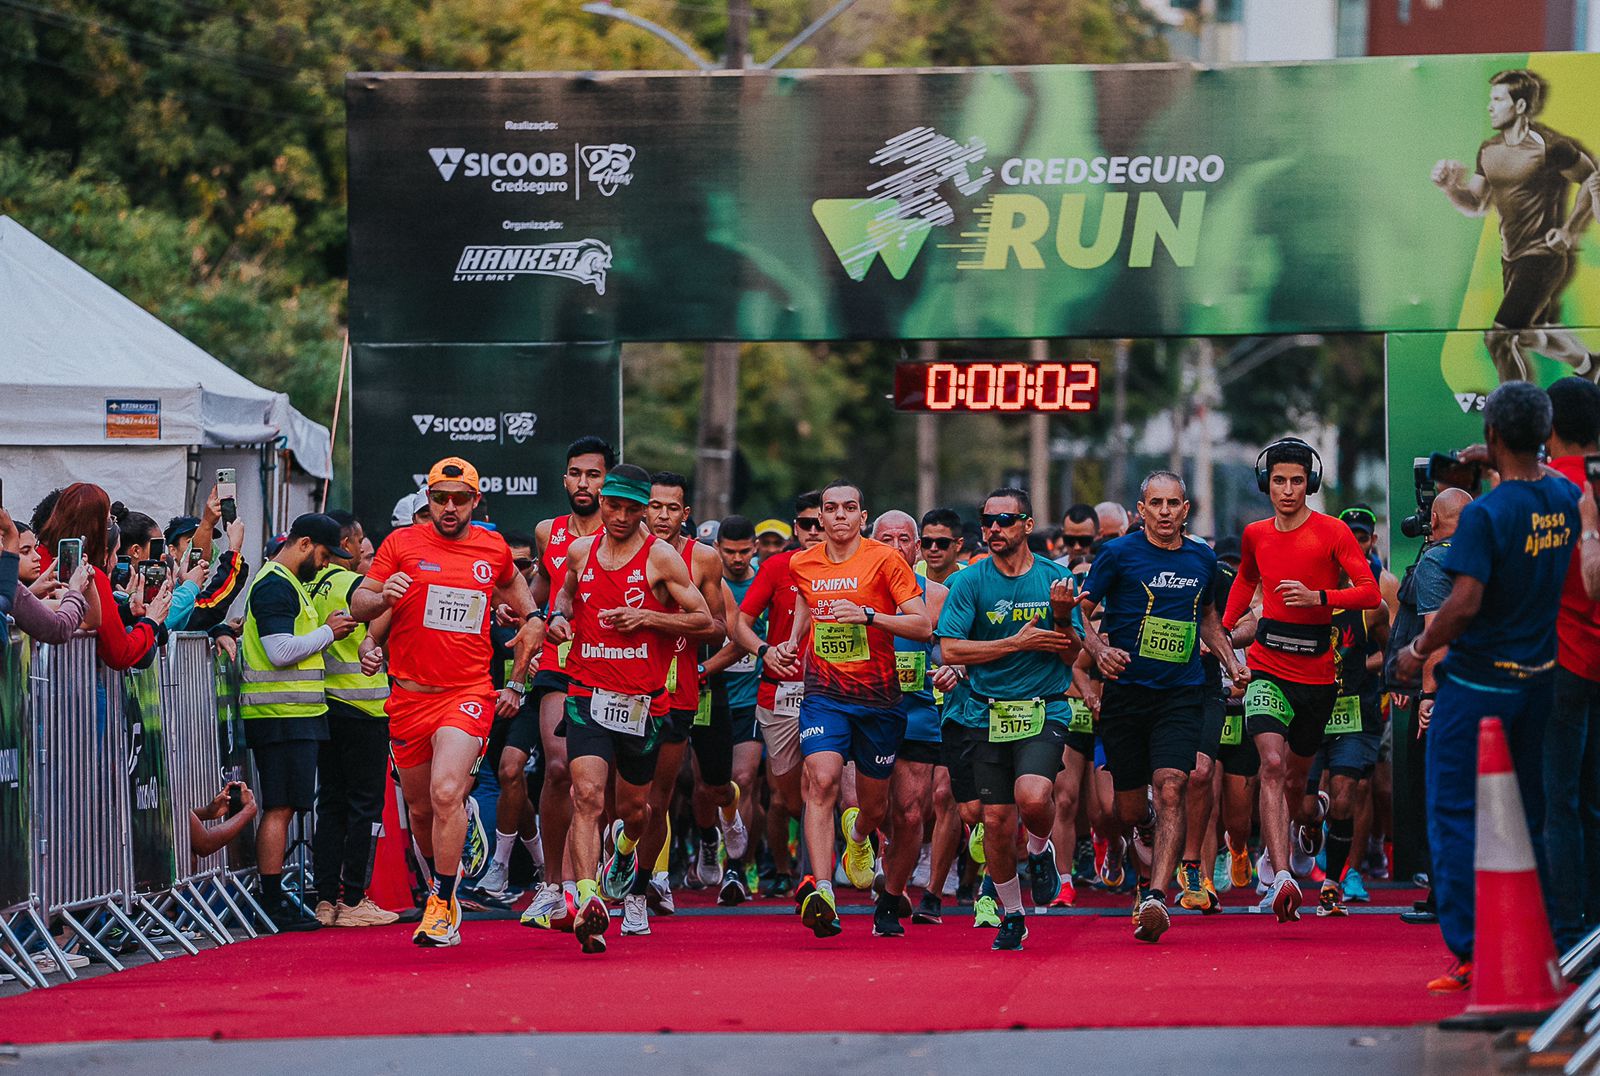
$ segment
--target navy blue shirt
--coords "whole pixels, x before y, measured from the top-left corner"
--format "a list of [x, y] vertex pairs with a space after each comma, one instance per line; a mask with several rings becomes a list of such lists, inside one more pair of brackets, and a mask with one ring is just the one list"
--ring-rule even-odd
[[1556, 623], [1561, 593], [1579, 531], [1578, 488], [1568, 480], [1547, 475], [1536, 481], [1506, 481], [1464, 508], [1444, 560], [1444, 569], [1452, 576], [1469, 576], [1485, 585], [1479, 614], [1450, 648], [1444, 663], [1445, 672], [1466, 683], [1509, 688], [1553, 669], [1556, 657]]
[[1217, 572], [1216, 554], [1204, 543], [1185, 539], [1177, 550], [1159, 547], [1140, 531], [1109, 542], [1095, 558], [1084, 587], [1087, 597], [1102, 608], [1101, 630], [1112, 646], [1127, 652], [1131, 660], [1115, 682], [1159, 689], [1202, 685], [1205, 681], [1199, 650], [1198, 626], [1206, 607], [1214, 602], [1214, 582]]

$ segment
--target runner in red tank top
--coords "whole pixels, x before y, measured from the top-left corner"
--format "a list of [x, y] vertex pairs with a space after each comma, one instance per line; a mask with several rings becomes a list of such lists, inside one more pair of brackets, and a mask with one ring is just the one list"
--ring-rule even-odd
[[[1240, 568], [1230, 592], [1221, 626], [1230, 632], [1248, 610], [1258, 585], [1263, 593], [1262, 612], [1246, 659], [1252, 681], [1243, 698], [1247, 728], [1260, 754], [1260, 824], [1275, 876], [1261, 910], [1272, 909], [1280, 923], [1298, 919], [1302, 895], [1289, 870], [1290, 820], [1294, 821], [1303, 851], [1314, 857], [1320, 849], [1326, 801], [1301, 795], [1336, 701], [1332, 619], [1334, 609], [1373, 609], [1382, 601], [1378, 585], [1349, 528], [1333, 517], [1312, 511], [1305, 500], [1320, 484], [1320, 459], [1304, 441], [1287, 437], [1266, 447], [1258, 461], [1258, 483], [1271, 499], [1276, 515], [1245, 527]], [[1344, 914], [1338, 883], [1331, 880], [1320, 896], [1319, 915]], [[1341, 589], [1341, 572], [1354, 582]]]
[[579, 904], [574, 930], [585, 952], [604, 952], [609, 916], [594, 879], [600, 854], [599, 826], [611, 770], [616, 769], [615, 803], [622, 826], [602, 873], [607, 895], [637, 898], [641, 910], [649, 876], [638, 869], [638, 846], [650, 821], [649, 791], [655, 772], [665, 711], [666, 635], [699, 635], [712, 630], [713, 622], [704, 598], [690, 582], [682, 555], [643, 532], [640, 526], [650, 494], [649, 475], [640, 468], [624, 464], [612, 469], [599, 493], [603, 535], [579, 539], [569, 548], [568, 575], [550, 606], [546, 643], [574, 643], [569, 655], [570, 688], [566, 710], [568, 754], [572, 785], [571, 868], [578, 878]]
[[[570, 930], [577, 905], [576, 875], [564, 861], [572, 804], [566, 740], [560, 732], [566, 702], [567, 678], [561, 659], [566, 646], [542, 645], [528, 700], [508, 729], [498, 768], [501, 797], [496, 828], [533, 813], [528, 802], [525, 769], [535, 743], [543, 747], [544, 773], [535, 828], [542, 848], [544, 868], [543, 881], [521, 919], [525, 926]], [[563, 482], [571, 513], [540, 522], [535, 529], [538, 569], [532, 588], [534, 601], [543, 608], [564, 583], [571, 543], [600, 530], [599, 493], [608, 470], [616, 464], [615, 450], [602, 438], [585, 436], [569, 444]], [[526, 834], [526, 821], [517, 828]]]
[[[701, 671], [701, 646], [720, 647], [726, 636], [721, 560], [713, 548], [684, 536], [683, 529], [689, 515], [686, 477], [666, 470], [653, 475], [645, 520], [653, 536], [675, 549], [688, 568], [691, 581], [705, 601], [714, 622], [711, 631], [675, 638], [673, 668], [668, 677], [670, 708], [651, 794], [651, 824], [642, 843], [641, 862], [654, 866], [650, 897], [657, 910], [666, 912], [673, 906], [663, 852], [669, 840], [668, 810], [686, 749], [692, 741], [699, 769], [696, 791], [718, 807], [735, 856], [742, 854], [748, 837], [737, 814], [737, 786], [732, 783], [733, 722], [724, 697], [713, 701]], [[699, 851], [687, 877], [703, 886], [717, 886], [721, 880], [716, 826], [699, 833]], [[642, 909], [625, 905], [623, 933], [648, 933], [648, 920]]]

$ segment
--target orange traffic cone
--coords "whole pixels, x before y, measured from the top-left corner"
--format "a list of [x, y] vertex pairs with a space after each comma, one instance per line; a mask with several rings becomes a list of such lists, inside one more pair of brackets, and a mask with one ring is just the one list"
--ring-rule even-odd
[[1486, 716], [1480, 723], [1476, 813], [1475, 881], [1476, 923], [1472, 977], [1472, 1000], [1462, 1019], [1450, 1023], [1455, 1026], [1468, 1021], [1502, 1026], [1542, 1015], [1559, 1004], [1566, 993], [1550, 928], [1517, 781], [1501, 720]]

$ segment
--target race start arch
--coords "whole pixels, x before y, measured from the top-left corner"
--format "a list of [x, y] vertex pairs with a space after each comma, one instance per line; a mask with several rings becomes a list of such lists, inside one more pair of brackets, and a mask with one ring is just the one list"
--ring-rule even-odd
[[[1398, 515], [1410, 497], [1409, 458], [1451, 445], [1505, 369], [1482, 336], [1510, 306], [1521, 320], [1516, 350], [1541, 381], [1571, 370], [1600, 337], [1548, 327], [1600, 325], [1600, 244], [1582, 219], [1572, 251], [1546, 246], [1541, 224], [1590, 195], [1574, 181], [1600, 137], [1600, 56], [1566, 53], [1365, 60], [1217, 68], [1182, 65], [816, 72], [352, 75], [347, 83], [356, 490], [384, 502], [357, 506], [383, 515], [424, 462], [457, 447], [502, 483], [496, 517], [520, 524], [561, 508], [560, 452], [576, 421], [620, 435], [619, 341], [677, 341], [1119, 337], [1360, 332], [1393, 334], [1389, 376]], [[1520, 189], [1496, 211], [1470, 216], [1434, 183], [1438, 161], [1461, 161], [1460, 182], [1484, 170]], [[1507, 140], [1490, 125], [1491, 79], [1531, 71], [1513, 87], [1535, 115], [1534, 140]], [[1510, 263], [1532, 255], [1535, 297], [1512, 302]]]

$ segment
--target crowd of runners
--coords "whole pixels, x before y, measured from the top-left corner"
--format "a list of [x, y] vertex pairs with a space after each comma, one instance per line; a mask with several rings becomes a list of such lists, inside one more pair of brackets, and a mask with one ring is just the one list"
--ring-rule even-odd
[[[1072, 509], [1058, 527], [1036, 519], [1027, 490], [997, 488], [979, 505], [977, 541], [949, 507], [922, 515], [867, 504], [861, 486], [845, 478], [796, 496], [789, 520], [691, 522], [687, 479], [619, 462], [606, 442], [586, 437], [570, 446], [563, 482], [571, 510], [520, 536], [471, 526], [480, 495], [475, 469], [463, 458], [435, 464], [415, 518], [382, 543], [348, 605], [356, 622], [380, 620], [390, 679], [390, 736], [416, 848], [434, 877], [414, 940], [426, 947], [460, 942], [463, 896], [507, 900], [513, 850], [520, 841], [534, 865], [535, 891], [521, 921], [531, 928], [571, 932], [584, 952], [603, 952], [619, 911], [621, 936], [648, 936], [652, 916], [673, 915], [672, 848], [685, 849], [684, 882], [733, 905], [754, 898], [793, 900], [800, 929], [824, 939], [843, 932], [836, 884], [874, 893], [871, 935], [887, 938], [942, 921], [947, 903], [967, 904], [997, 951], [1024, 947], [1029, 907], [1071, 906], [1085, 884], [1128, 895], [1133, 938], [1153, 944], [1171, 927], [1169, 905], [1215, 914], [1223, 891], [1256, 886], [1261, 910], [1286, 923], [1301, 916], [1301, 879], [1321, 881], [1313, 898], [1318, 916], [1346, 916], [1346, 901], [1366, 899], [1361, 870], [1385, 875], [1381, 799], [1373, 788], [1385, 721], [1376, 679], [1387, 624], [1372, 541], [1376, 518], [1364, 507], [1334, 518], [1310, 510], [1321, 464], [1308, 444], [1285, 438], [1262, 451], [1257, 475], [1275, 513], [1217, 549], [1185, 531], [1189, 505], [1182, 477], [1162, 470], [1144, 477], [1133, 516], [1114, 504]], [[482, 758], [499, 786], [493, 839], [481, 832], [468, 794]]]

